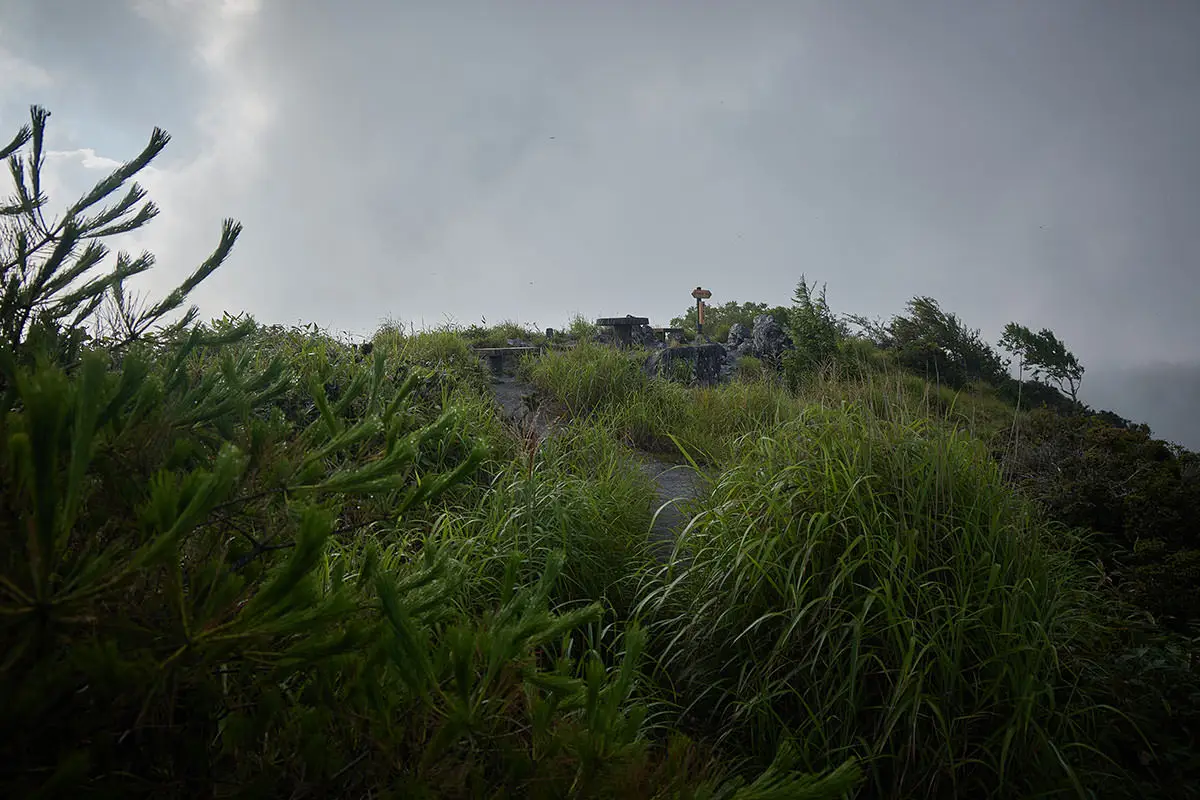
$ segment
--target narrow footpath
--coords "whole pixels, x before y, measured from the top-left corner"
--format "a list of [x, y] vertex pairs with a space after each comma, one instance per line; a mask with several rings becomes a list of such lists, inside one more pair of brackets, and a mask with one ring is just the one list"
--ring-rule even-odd
[[678, 535], [686, 527], [692, 516], [688, 507], [691, 501], [699, 497], [701, 486], [700, 478], [689, 465], [674, 464], [657, 459], [642, 451], [633, 451], [640, 469], [654, 481], [656, 500], [651, 512], [658, 512], [650, 531], [651, 546], [656, 557], [662, 563], [670, 558]]
[[[691, 519], [687, 507], [690, 501], [698, 497], [701, 489], [701, 480], [689, 466], [669, 463], [642, 451], [632, 450], [631, 457], [637, 465], [654, 483], [656, 498], [650, 512], [657, 514], [649, 534], [652, 549], [659, 561], [666, 561], [671, 555], [677, 535]], [[536, 403], [536, 389], [532, 385], [507, 375], [492, 382], [495, 398], [503, 419], [524, 432], [534, 432], [540, 440], [551, 432], [553, 423], [542, 407]]]

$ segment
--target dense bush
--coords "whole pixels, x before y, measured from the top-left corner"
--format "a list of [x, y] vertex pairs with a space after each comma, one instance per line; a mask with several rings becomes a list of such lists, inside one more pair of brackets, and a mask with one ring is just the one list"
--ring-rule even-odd
[[998, 453], [1011, 480], [1041, 505], [1052, 519], [1089, 532], [1089, 555], [1105, 567], [1105, 630], [1085, 676], [1093, 698], [1123, 712], [1096, 742], [1123, 767], [1140, 776], [1143, 783], [1123, 796], [1196, 796], [1200, 774], [1200, 635], [1200, 456], [1152, 438], [1146, 425], [1135, 425], [1110, 413], [1057, 413], [1045, 408], [1032, 412]]
[[[394, 517], [396, 510], [434, 495], [473, 466], [477, 455], [452, 474], [417, 476], [420, 443], [445, 434], [453, 419], [407, 431], [399, 411], [408, 389], [384, 391], [380, 381], [367, 387], [372, 400], [357, 418], [317, 393], [321, 419], [298, 428], [277, 412], [259, 415], [289, 390], [290, 378], [277, 359], [260, 371], [249, 368], [247, 358], [222, 360], [220, 370], [192, 373], [199, 335], [163, 364], [131, 352], [118, 369], [108, 370], [103, 353], [88, 353], [75, 376], [49, 366], [3, 368], [11, 387], [0, 434], [5, 492], [3, 514], [4, 649], [9, 655], [0, 678], [10, 703], [3, 739], [9, 778], [27, 790], [44, 781], [80, 781], [107, 792], [160, 782], [207, 783], [221, 761], [267, 757], [251, 747], [230, 754], [219, 734], [235, 723], [246, 731], [287, 724], [288, 712], [261, 704], [280, 685], [297, 692], [335, 679], [337, 657], [361, 647], [371, 638], [361, 599], [342, 578], [347, 566], [331, 553], [330, 536]], [[351, 501], [355, 497], [372, 497], [373, 509]]]
[[840, 345], [846, 334], [845, 326], [834, 316], [827, 303], [824, 286], [817, 294], [802, 276], [795, 290], [792, 307], [789, 311], [786, 327], [794, 348], [784, 353], [782, 365], [784, 376], [791, 387], [798, 388], [817, 371], [836, 363]]
[[503, 347], [521, 344], [530, 345], [544, 344], [546, 340], [545, 332], [532, 325], [523, 325], [510, 321], [506, 321], [490, 326], [483, 324], [475, 324], [459, 329], [461, 336], [472, 347]]
[[1013, 479], [1044, 504], [1054, 518], [1066, 524], [1096, 532], [1103, 537], [1098, 543], [1110, 574], [1130, 601], [1178, 627], [1200, 621], [1200, 506], [1200, 456], [1152, 438], [1146, 428], [1118, 428], [1090, 415], [1060, 415], [1041, 409], [1032, 413], [1021, 431], [1015, 452], [1010, 452], [1005, 464]]

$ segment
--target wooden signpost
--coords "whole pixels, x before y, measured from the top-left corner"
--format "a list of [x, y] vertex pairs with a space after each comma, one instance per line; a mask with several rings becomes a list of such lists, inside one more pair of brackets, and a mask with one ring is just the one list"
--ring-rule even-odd
[[704, 300], [711, 298], [712, 292], [697, 286], [691, 293], [696, 300], [697, 304], [697, 334], [698, 338], [702, 337], [704, 318], [704, 311], [705, 307]]

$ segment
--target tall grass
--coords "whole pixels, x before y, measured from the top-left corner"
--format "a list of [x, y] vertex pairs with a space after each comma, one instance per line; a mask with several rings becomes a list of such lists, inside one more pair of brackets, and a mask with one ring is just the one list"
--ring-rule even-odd
[[441, 548], [456, 554], [463, 563], [470, 564], [477, 602], [493, 602], [510, 560], [520, 558], [525, 581], [537, 577], [554, 551], [567, 555], [562, 575], [550, 598], [558, 605], [602, 601], [619, 616], [626, 617], [633, 600], [635, 578], [649, 563], [648, 540], [653, 492], [647, 477], [632, 467], [630, 455], [604, 426], [575, 422], [543, 442], [530, 442], [527, 450], [508, 461], [494, 464], [491, 476], [477, 490], [445, 508], [430, 536]]
[[540, 389], [562, 404], [569, 415], [597, 420], [620, 433], [631, 445], [660, 454], [678, 452], [679, 444], [706, 463], [720, 462], [734, 437], [794, 417], [803, 406], [771, 381], [745, 382], [705, 388], [695, 388], [649, 376], [641, 369], [647, 354], [640, 351], [624, 351], [586, 342], [569, 351], [550, 352], [528, 363], [523, 374]]
[[0, 728], [0, 795], [18, 797], [74, 795], [516, 797], [836, 798], [859, 780], [851, 763], [821, 777], [800, 773], [792, 750], [783, 747], [750, 784], [719, 754], [657, 725], [642, 675], [646, 635], [624, 618], [645, 559], [650, 490], [610, 432], [593, 424], [570, 430], [541, 448], [493, 447], [487, 457], [477, 446], [480, 431], [504, 433], [482, 394], [448, 357], [462, 350], [442, 334], [403, 337], [367, 353], [314, 331], [254, 331], [252, 339], [220, 345], [206, 332], [175, 352], [129, 351], [114, 371], [105, 353], [87, 352], [77, 372], [0, 359], [9, 390], [0, 424], [4, 497], [0, 687], [8, 704]]
[[1048, 534], [1005, 486], [981, 444], [920, 422], [903, 425], [880, 420], [861, 404], [831, 410], [812, 408], [767, 436], [744, 436], [733, 462], [682, 543], [690, 561], [670, 566], [661, 582], [646, 591], [641, 609], [650, 621], [663, 676], [693, 725], [761, 759], [769, 756], [782, 739], [795, 739], [809, 767], [854, 754], [866, 758], [875, 794], [890, 797], [1018, 796], [1071, 786], [1072, 719], [1059, 705], [1058, 650], [1069, 647], [1086, 625], [1080, 565], [1048, 544]]
[[397, 325], [384, 325], [376, 332], [371, 343], [389, 358], [396, 358], [405, 362], [443, 370], [452, 373], [461, 379], [480, 385], [487, 384], [487, 373], [478, 356], [471, 352], [468, 342], [453, 327], [448, 325], [429, 330], [405, 332]]
[[861, 402], [877, 417], [907, 424], [923, 420], [966, 432], [987, 441], [1008, 435], [1017, 412], [986, 386], [973, 386], [961, 391], [932, 386], [923, 380], [890, 367], [850, 360], [815, 372], [792, 394], [778, 378], [768, 375], [711, 387], [691, 387], [647, 375], [641, 368], [647, 354], [641, 351], [622, 351], [586, 341], [570, 351], [553, 351], [530, 361], [523, 367], [523, 376], [563, 405], [569, 416], [599, 418], [622, 433], [630, 444], [657, 453], [676, 451], [680, 442], [706, 463], [719, 464], [729, 457], [735, 439], [752, 432], [768, 433], [774, 426], [795, 418], [809, 405], [833, 406]]
[[797, 394], [810, 402], [826, 406], [837, 406], [843, 403], [862, 402], [875, 416], [905, 424], [928, 420], [964, 432], [980, 440], [991, 441], [1009, 434], [1015, 421], [1023, 420], [1025, 415], [998, 396], [994, 388], [984, 383], [969, 384], [960, 390], [932, 384], [889, 363], [884, 358], [864, 358], [844, 360], [814, 372], [798, 388]]
[[652, 380], [640, 368], [647, 354], [640, 350], [624, 351], [588, 341], [582, 341], [575, 348], [565, 351], [549, 351], [539, 358], [523, 365], [521, 375], [564, 405], [570, 416], [578, 417], [626, 403], [629, 398], [651, 386]]
[[[372, 381], [393, 392], [416, 370], [424, 376], [393, 410], [408, 428], [429, 424], [452, 408], [454, 423], [423, 442], [407, 473], [416, 486], [453, 467], [480, 441], [489, 453], [472, 479], [396, 519], [393, 494], [368, 494], [343, 504], [337, 538], [320, 557], [319, 584], [331, 592], [351, 575], [366, 588], [379, 575], [371, 648], [340, 663], [318, 686], [322, 699], [298, 705], [294, 719], [324, 720], [325, 756], [311, 755], [327, 782], [358, 754], [360, 740], [381, 743], [365, 758], [359, 788], [390, 782], [399, 791], [451, 787], [457, 773], [534, 796], [836, 797], [855, 781], [853, 771], [831, 772], [854, 756], [867, 762], [870, 797], [1026, 796], [1071, 791], [1090, 712], [1074, 697], [1060, 660], [1088, 630], [1083, 572], [1065, 533], [1048, 530], [1004, 484], [979, 437], [1005, 431], [1013, 418], [984, 388], [953, 393], [876, 365], [842, 365], [809, 375], [794, 394], [767, 373], [718, 387], [696, 388], [646, 375], [643, 354], [583, 343], [524, 362], [521, 372], [564, 407], [571, 420], [546, 439], [513, 432], [497, 418], [486, 375], [461, 334], [452, 328], [417, 333], [386, 328], [376, 334], [371, 355], [313, 331], [270, 331], [228, 351], [196, 354], [194, 370], [209, 376], [277, 354], [294, 371], [273, 412], [281, 449], [255, 456], [266, 463], [303, 450], [307, 435], [361, 414]], [[682, 450], [712, 477], [713, 492], [697, 500], [674, 561], [660, 567], [648, 549], [655, 490], [629, 446], [660, 453]], [[298, 729], [271, 739], [280, 763], [312, 738]], [[752, 787], [720, 782], [736, 763], [740, 774], [762, 773]], [[242, 729], [226, 747], [248, 752], [254, 736]], [[239, 760], [238, 777], [249, 781], [255, 762]], [[829, 776], [816, 784], [797, 769]], [[303, 775], [276, 780], [301, 786]]]

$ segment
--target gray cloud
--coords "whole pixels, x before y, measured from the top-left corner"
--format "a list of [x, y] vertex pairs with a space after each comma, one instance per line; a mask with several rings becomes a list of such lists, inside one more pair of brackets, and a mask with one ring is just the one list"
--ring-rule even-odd
[[[1196, 384], [1179, 378], [1200, 363], [1200, 282], [1196, 276], [1200, 122], [1200, 5], [1184, 2], [841, 3], [264, 2], [0, 0], [0, 66], [19, 58], [25, 77], [0, 86], [0, 113], [7, 122], [34, 100], [55, 110], [62, 152], [90, 146], [102, 157], [126, 158], [157, 123], [177, 136], [150, 184], [165, 213], [141, 244], [160, 253], [162, 286], [181, 275], [213, 245], [220, 216], [235, 215], [248, 225], [239, 252], [198, 296], [206, 312], [247, 309], [266, 320], [315, 320], [339, 330], [367, 332], [385, 316], [423, 322], [506, 318], [557, 325], [571, 314], [647, 314], [661, 321], [683, 310], [696, 283], [712, 287], [715, 299], [785, 301], [801, 272], [826, 282], [835, 308], [870, 315], [894, 314], [914, 294], [932, 294], [994, 340], [1008, 320], [1055, 328], [1089, 367], [1084, 396], [1200, 446], [1188, 409], [1153, 402], [1154, 396], [1196, 399]], [[1157, 389], [1148, 396], [1133, 389], [1135, 372]]]

